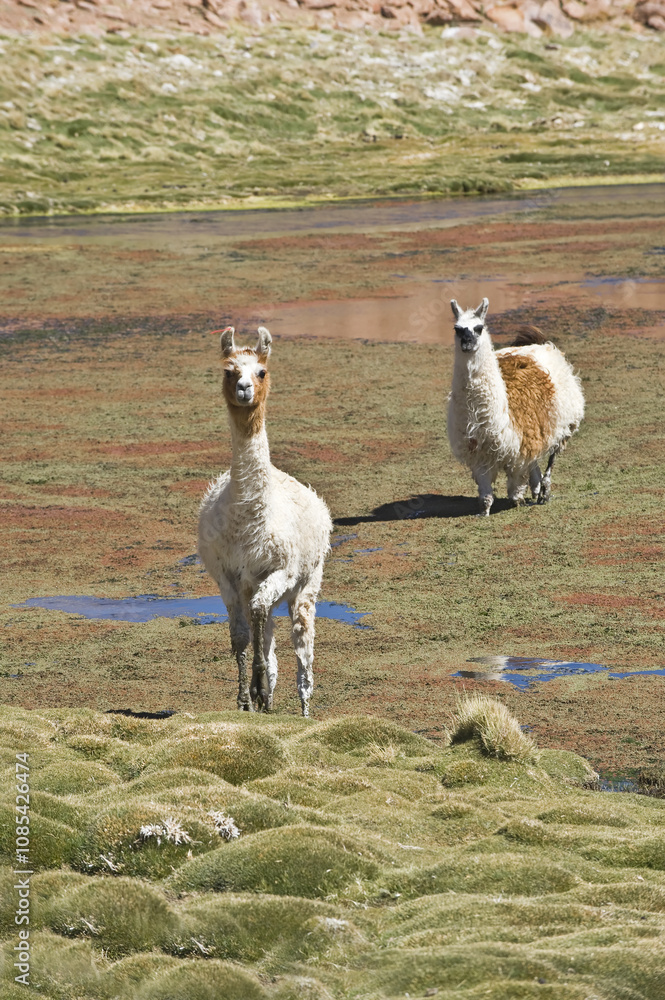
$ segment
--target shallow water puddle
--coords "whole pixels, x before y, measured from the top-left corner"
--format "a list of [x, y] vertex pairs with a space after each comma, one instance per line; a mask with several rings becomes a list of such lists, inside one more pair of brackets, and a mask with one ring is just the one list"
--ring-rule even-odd
[[[535, 681], [549, 681], [564, 676], [602, 672], [612, 679], [619, 679], [639, 675], [665, 676], [665, 668], [620, 672], [610, 671], [605, 665], [594, 663], [496, 655], [470, 658], [467, 662], [482, 665], [489, 669], [479, 670], [461, 670], [452, 675], [481, 681], [486, 680], [508, 682], [525, 691]], [[520, 673], [545, 668], [545, 672], [534, 674]], [[516, 674], [510, 671], [521, 671]]]
[[[136, 623], [144, 623], [157, 618], [176, 618], [180, 617], [192, 619], [198, 624], [222, 623], [228, 620], [227, 610], [221, 599], [214, 596], [194, 598], [176, 597], [169, 598], [151, 594], [146, 594], [133, 597], [116, 599], [71, 595], [28, 599], [21, 605], [13, 605], [20, 608], [34, 607], [77, 614], [85, 618], [98, 620], [103, 619]], [[350, 606], [334, 602], [319, 601], [316, 606], [317, 617], [348, 623], [359, 629], [370, 628], [361, 622], [368, 613], [360, 612]], [[288, 617], [287, 603], [282, 603], [272, 613], [278, 617]]]
[[[592, 277], [575, 280], [570, 276], [549, 276], [544, 286], [542, 274], [521, 275], [518, 282], [504, 276], [454, 280], [440, 279], [419, 281], [404, 275], [395, 275], [395, 294], [344, 300], [305, 301], [267, 307], [262, 312], [238, 310], [239, 322], [249, 325], [264, 321], [275, 334], [282, 336], [452, 344], [454, 335], [450, 312], [450, 299], [454, 297], [467, 306], [475, 306], [487, 295], [493, 314], [530, 306], [541, 305], [548, 302], [575, 301], [585, 305], [601, 304], [618, 307], [651, 310], [665, 309], [665, 281], [608, 277]], [[665, 324], [633, 331], [638, 334], [665, 339]]]

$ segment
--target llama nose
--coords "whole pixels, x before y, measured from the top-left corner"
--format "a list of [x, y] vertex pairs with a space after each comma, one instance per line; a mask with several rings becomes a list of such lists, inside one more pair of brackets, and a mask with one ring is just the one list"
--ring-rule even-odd
[[236, 397], [239, 402], [245, 402], [250, 401], [253, 397], [253, 385], [250, 379], [240, 379], [236, 385]]

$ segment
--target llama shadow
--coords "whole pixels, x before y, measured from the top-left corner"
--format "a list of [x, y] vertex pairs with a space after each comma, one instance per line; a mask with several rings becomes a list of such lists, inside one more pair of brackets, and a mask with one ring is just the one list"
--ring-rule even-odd
[[[414, 496], [408, 499], [395, 501], [379, 505], [368, 515], [363, 515], [334, 518], [335, 526], [354, 526], [362, 523], [398, 521], [408, 519], [451, 518], [468, 517], [478, 514], [478, 497], [452, 496], [445, 496], [437, 494], [424, 494]], [[513, 502], [506, 498], [496, 498], [491, 509], [491, 515], [514, 508]]]

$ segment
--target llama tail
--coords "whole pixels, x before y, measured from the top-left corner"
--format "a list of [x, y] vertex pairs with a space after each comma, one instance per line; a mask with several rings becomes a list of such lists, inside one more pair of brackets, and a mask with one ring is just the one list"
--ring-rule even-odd
[[548, 342], [548, 338], [543, 333], [540, 329], [532, 325], [524, 325], [517, 328], [516, 336], [511, 345], [512, 346], [526, 346], [534, 344], [544, 344]]

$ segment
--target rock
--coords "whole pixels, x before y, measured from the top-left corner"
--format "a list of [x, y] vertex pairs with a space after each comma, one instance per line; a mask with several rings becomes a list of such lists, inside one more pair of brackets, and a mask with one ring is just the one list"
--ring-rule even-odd
[[644, 2], [638, 2], [635, 8], [633, 15], [634, 19], [640, 23], [659, 31], [665, 31], [665, 0], [644, 0]]
[[450, 23], [453, 19], [453, 17], [449, 10], [439, 7], [437, 7], [428, 14], [424, 16], [424, 21], [427, 25], [434, 26], [442, 26]]
[[520, 9], [516, 7], [507, 5], [496, 5], [486, 10], [485, 13], [487, 18], [498, 27], [507, 32], [512, 33], [524, 33], [526, 30], [524, 17]]
[[481, 16], [473, 5], [469, 0], [446, 0], [446, 3], [449, 8], [454, 19], [464, 21], [477, 21], [481, 20]]
[[574, 28], [569, 19], [554, 0], [545, 0], [545, 1], [537, 14], [531, 16], [531, 20], [546, 32], [562, 38], [569, 38], [574, 32]]
[[585, 23], [605, 19], [609, 16], [611, 5], [610, 0], [589, 0], [589, 2], [580, 2], [580, 0], [563, 0], [562, 5], [562, 9], [566, 15], [574, 20]]
[[205, 11], [204, 16], [205, 20], [214, 27], [221, 29], [226, 29], [227, 25], [213, 10], [209, 9]]

